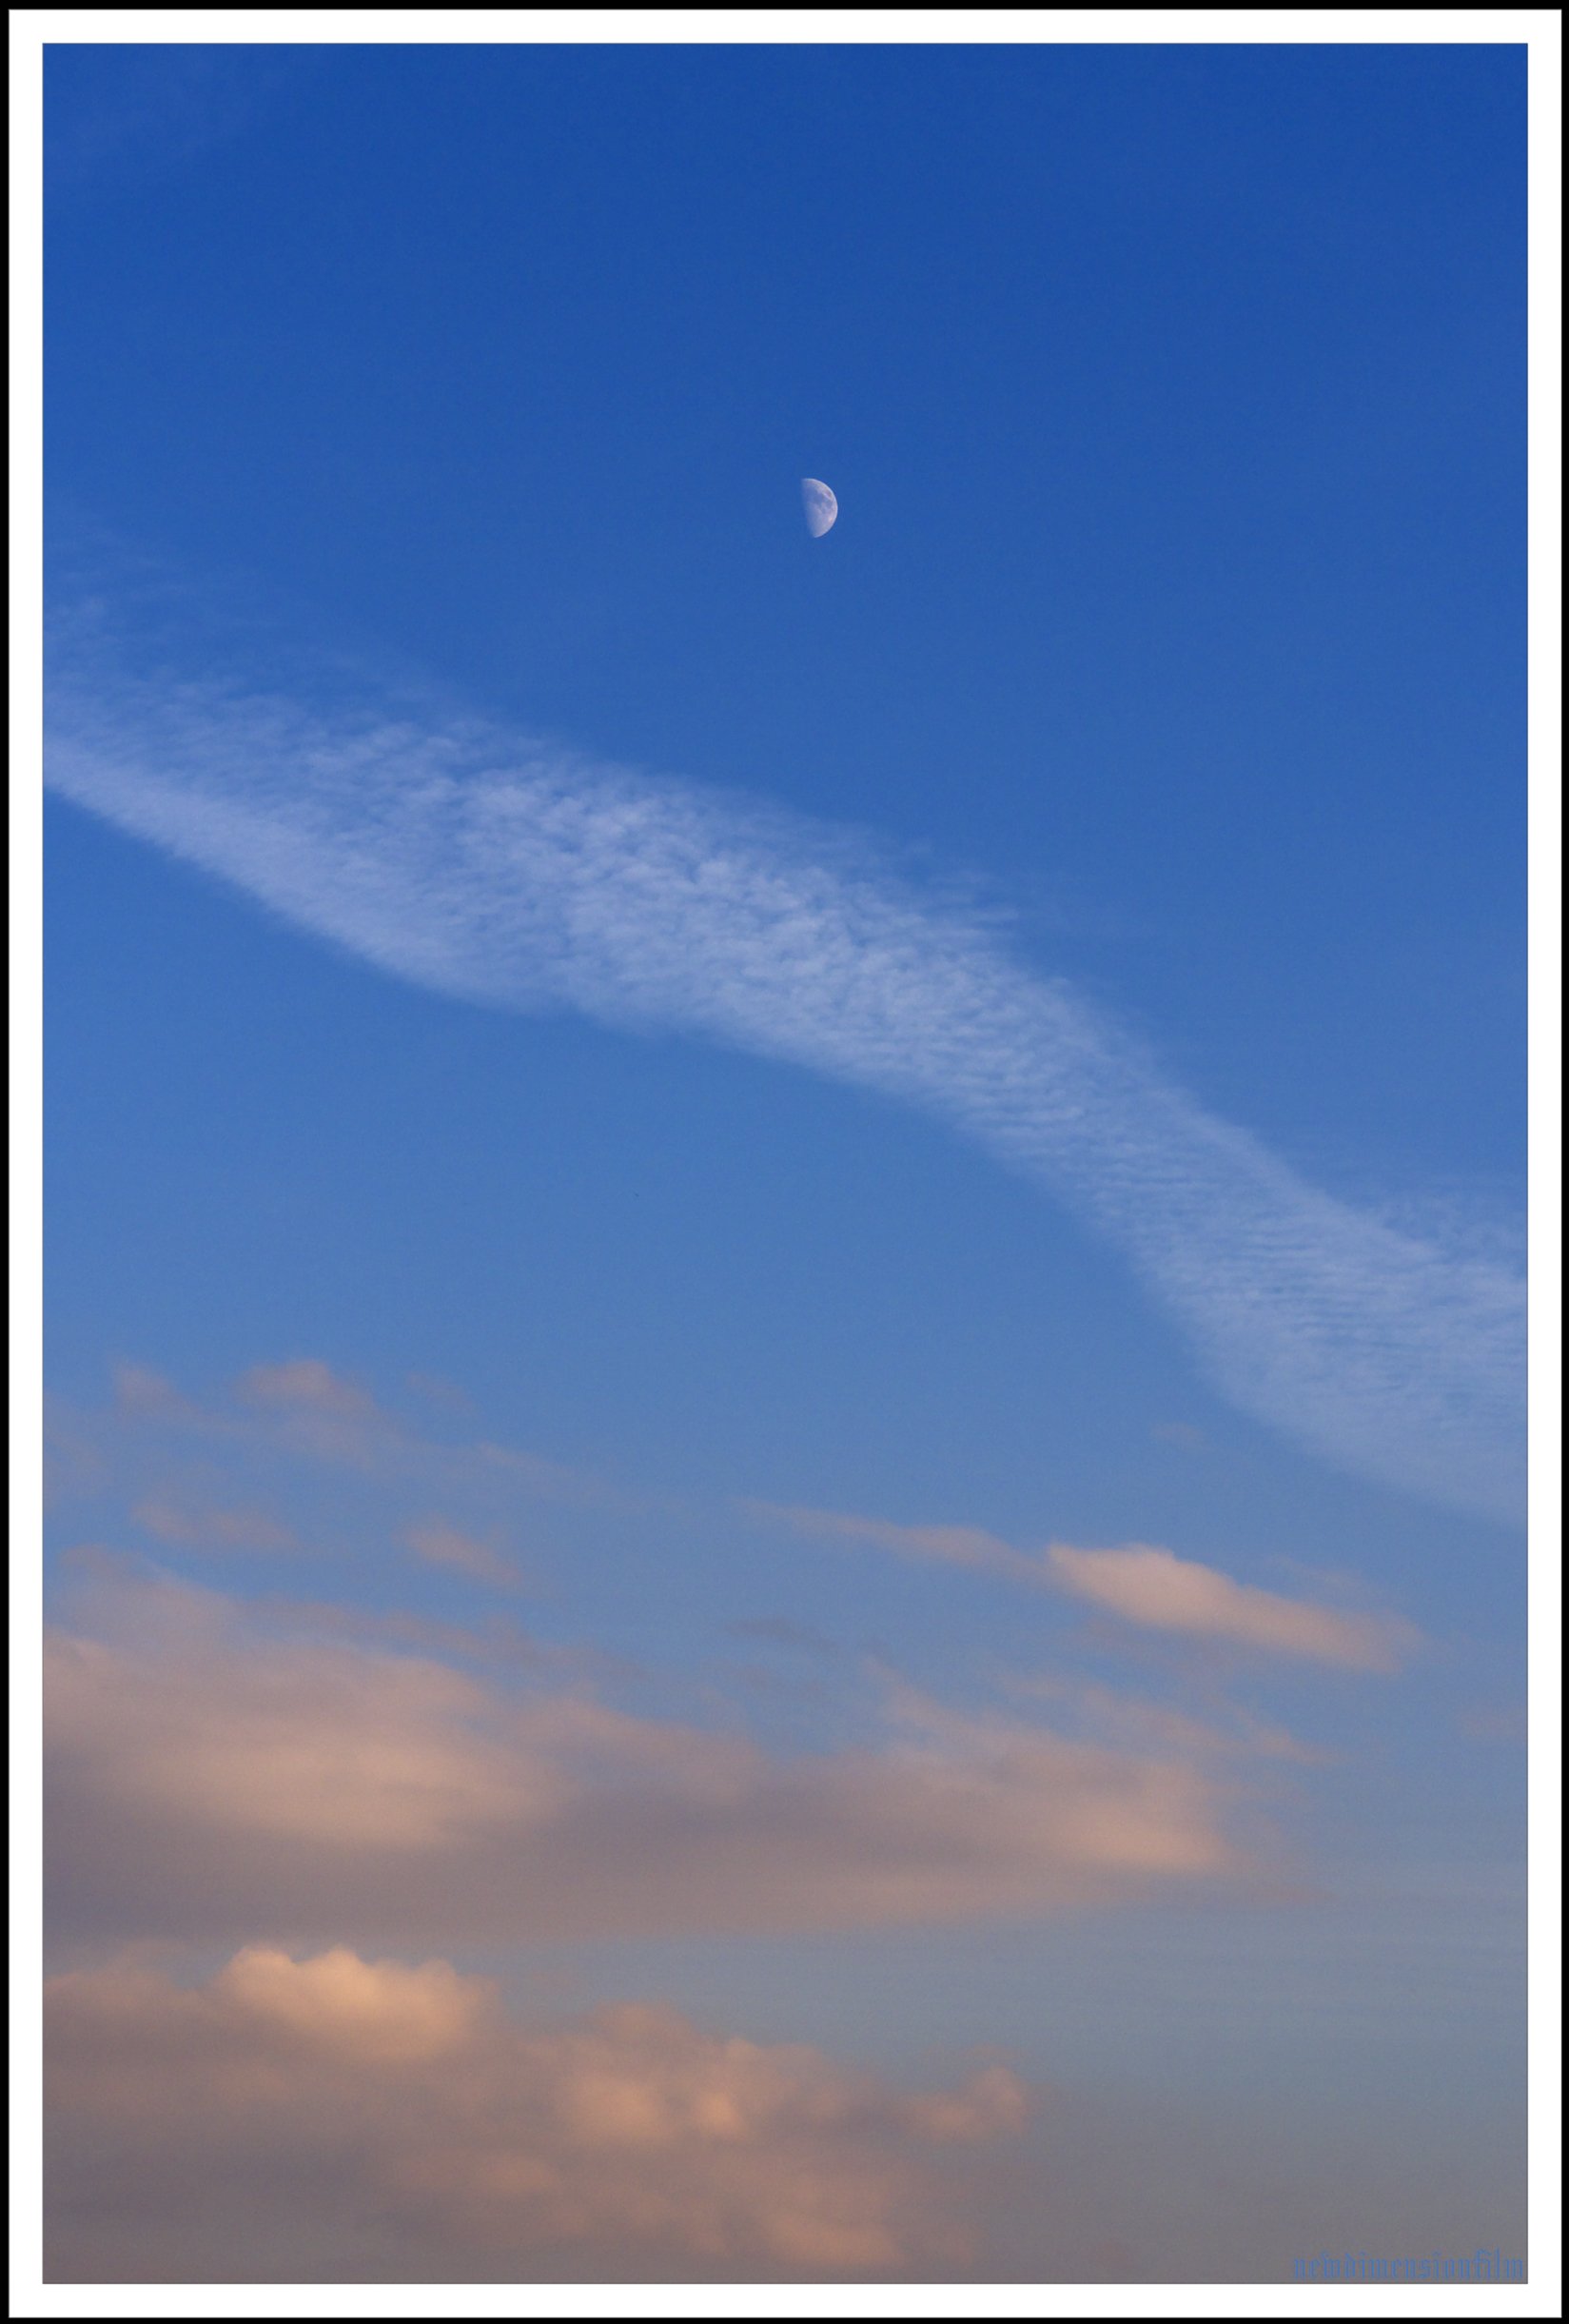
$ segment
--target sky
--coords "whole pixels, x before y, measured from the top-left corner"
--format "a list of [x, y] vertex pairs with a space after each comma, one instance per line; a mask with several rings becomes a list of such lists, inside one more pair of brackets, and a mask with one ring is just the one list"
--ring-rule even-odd
[[[1506, 47], [84, 47], [47, 54], [47, 1071], [49, 2270], [57, 2282], [1269, 2282], [1318, 2252], [1523, 2255], [1524, 50]], [[800, 479], [831, 484], [838, 522], [811, 536]]]

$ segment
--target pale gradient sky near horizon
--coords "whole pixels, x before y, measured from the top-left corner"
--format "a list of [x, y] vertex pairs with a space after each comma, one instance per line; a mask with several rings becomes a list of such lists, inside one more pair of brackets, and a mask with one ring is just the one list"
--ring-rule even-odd
[[[935, 2268], [899, 2239], [923, 2137], [968, 2139], [983, 2275], [1245, 2276], [1319, 2243], [1469, 2248], [1520, 2237], [1523, 1576], [1510, 1350], [1523, 1162], [1523, 55], [1504, 49], [57, 49], [49, 59], [49, 491], [56, 647], [48, 866], [49, 1369], [58, 1465], [49, 1595], [62, 1633], [55, 1962], [107, 1979], [116, 1947], [154, 1939], [213, 2003], [139, 1993], [153, 2042], [204, 2008], [295, 2025], [222, 1968], [243, 1945], [427, 1960], [497, 1979], [525, 2028], [603, 2001], [658, 2000], [722, 2037], [810, 2045], [898, 2089], [960, 2086], [982, 2053], [1039, 2091], [1030, 2127], [916, 2115], [886, 2093], [816, 2160], [775, 2066], [755, 2134], [806, 2191], [794, 2227], [736, 2179], [731, 2258], [698, 2255], [690, 2180], [659, 2180], [670, 2239], [652, 2262], [615, 2206], [583, 2232], [604, 2266]], [[586, 2246], [450, 2213], [427, 2155], [366, 2160], [427, 2206], [370, 2264], [559, 2275]], [[61, 2250], [135, 2272], [103, 2094], [84, 2067]], [[251, 2263], [367, 2255], [292, 2189], [287, 2122]], [[197, 2230], [145, 2186], [148, 2248], [211, 2270]], [[342, 1829], [265, 1805], [305, 1767], [341, 1802]], [[167, 2152], [246, 2137], [193, 2095]], [[799, 478], [827, 479], [841, 515], [819, 542], [800, 522]], [[121, 2006], [72, 1986], [60, 2004], [84, 2044]], [[542, 2033], [520, 2075], [571, 2077]], [[425, 2091], [445, 2140], [482, 2135]], [[415, 2008], [396, 1979], [354, 2008]]]

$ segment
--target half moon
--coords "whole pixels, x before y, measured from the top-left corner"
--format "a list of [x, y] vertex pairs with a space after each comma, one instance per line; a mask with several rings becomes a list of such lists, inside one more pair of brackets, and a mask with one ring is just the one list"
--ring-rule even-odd
[[802, 478], [801, 483], [802, 502], [808, 530], [814, 538], [820, 538], [831, 529], [838, 515], [838, 504], [834, 491], [821, 481], [812, 478]]

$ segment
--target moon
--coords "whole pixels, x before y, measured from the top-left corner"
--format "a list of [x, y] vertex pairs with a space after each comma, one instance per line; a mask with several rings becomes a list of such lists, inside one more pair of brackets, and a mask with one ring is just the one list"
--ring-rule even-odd
[[802, 502], [808, 530], [814, 539], [824, 536], [835, 522], [838, 512], [836, 496], [827, 484], [814, 478], [802, 478], [801, 483]]

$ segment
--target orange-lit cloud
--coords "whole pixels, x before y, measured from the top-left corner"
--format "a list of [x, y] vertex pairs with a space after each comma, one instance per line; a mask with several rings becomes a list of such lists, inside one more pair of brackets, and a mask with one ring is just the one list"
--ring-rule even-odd
[[1391, 1615], [1332, 1608], [1242, 1584], [1201, 1562], [1182, 1559], [1164, 1547], [1136, 1544], [1114, 1548], [1088, 1549], [1058, 1544], [1034, 1553], [1021, 1551], [993, 1534], [972, 1526], [907, 1525], [814, 1508], [749, 1502], [741, 1505], [752, 1514], [815, 1538], [867, 1544], [913, 1559], [959, 1566], [1033, 1586], [1061, 1589], [1135, 1625], [1366, 1671], [1392, 1672], [1417, 1648], [1421, 1636], [1412, 1625]]
[[1330, 1608], [1242, 1584], [1201, 1563], [1178, 1558], [1168, 1549], [1139, 1545], [1114, 1549], [1082, 1549], [1057, 1544], [1046, 1553], [1051, 1576], [1061, 1587], [1130, 1623], [1153, 1628], [1226, 1641], [1264, 1651], [1307, 1659], [1350, 1669], [1385, 1672], [1394, 1670], [1418, 1643], [1415, 1629], [1392, 1616]]
[[289, 2276], [306, 2251], [324, 2274], [516, 2265], [554, 2250], [599, 2271], [618, 2254], [657, 2268], [696, 2264], [785, 2276], [901, 2273], [921, 2262], [957, 2262], [968, 2246], [931, 2158], [935, 2148], [973, 2145], [1021, 2128], [1029, 2109], [1023, 2085], [994, 2064], [950, 2092], [909, 2094], [836, 2065], [818, 2050], [715, 2037], [662, 2007], [619, 2007], [542, 2031], [508, 2019], [485, 1980], [462, 1977], [441, 1960], [411, 1967], [338, 1948], [310, 1960], [254, 1944], [194, 1990], [127, 1964], [56, 1979], [46, 1989], [46, 2045], [59, 2274]]
[[740, 1733], [633, 1716], [559, 1680], [500, 1687], [434, 1658], [280, 1629], [214, 1595], [173, 1584], [107, 1586], [91, 1626], [50, 1639], [46, 1684], [52, 1908], [61, 1932], [236, 1940], [259, 1925], [305, 1943], [328, 1936], [416, 1944], [687, 1930], [820, 1928], [971, 1919], [1124, 1901], [1247, 1869], [1229, 1825], [1233, 1793], [1204, 1757], [1165, 1742], [1132, 1749], [1067, 1736], [1023, 1717], [964, 1718], [899, 1691], [864, 1708], [872, 1738], [855, 1747], [776, 1758]]

